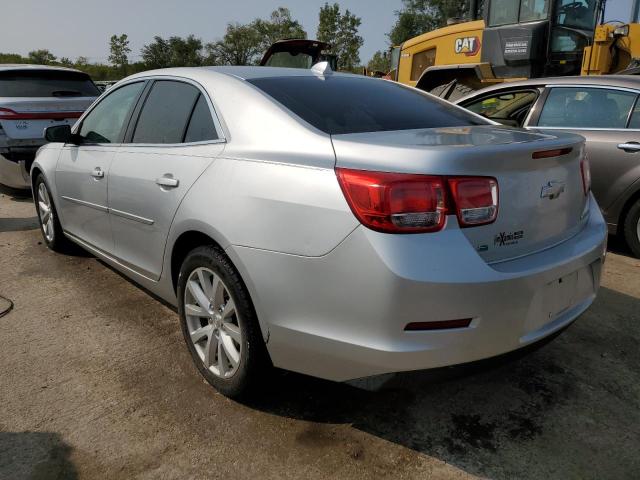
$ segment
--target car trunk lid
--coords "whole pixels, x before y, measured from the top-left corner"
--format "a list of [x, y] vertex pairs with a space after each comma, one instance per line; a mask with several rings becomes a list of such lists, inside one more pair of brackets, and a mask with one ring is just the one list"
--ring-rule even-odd
[[[533, 253], [564, 241], [577, 233], [586, 222], [585, 213], [588, 199], [583, 190], [581, 167], [584, 145], [583, 139], [577, 135], [543, 133], [492, 126], [476, 126], [338, 135], [332, 137], [338, 167], [364, 170], [449, 176], [487, 176], [496, 178], [499, 186], [499, 209], [496, 221], [492, 224], [461, 229], [463, 233], [482, 258], [488, 262], [498, 262]], [[456, 222], [455, 211], [449, 211], [448, 221]], [[547, 155], [533, 155], [539, 152], [553, 152]]]

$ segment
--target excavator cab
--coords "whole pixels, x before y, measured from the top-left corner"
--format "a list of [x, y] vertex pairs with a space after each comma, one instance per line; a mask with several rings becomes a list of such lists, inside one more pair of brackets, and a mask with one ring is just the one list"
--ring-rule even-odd
[[531, 78], [549, 76], [580, 75], [584, 49], [592, 44], [596, 27], [604, 6], [603, 0], [489, 0], [485, 2], [483, 15], [485, 22], [481, 60], [492, 65], [494, 75], [499, 78]]

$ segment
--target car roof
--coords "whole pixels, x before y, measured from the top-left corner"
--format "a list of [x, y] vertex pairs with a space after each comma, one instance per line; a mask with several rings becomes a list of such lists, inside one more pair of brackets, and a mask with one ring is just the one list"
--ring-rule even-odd
[[574, 86], [603, 86], [623, 88], [628, 88], [640, 90], [640, 76], [630, 75], [602, 75], [598, 76], [578, 76], [538, 78], [521, 81], [509, 82], [502, 83], [473, 92], [453, 103], [459, 103], [468, 98], [493, 91], [498, 91], [509, 88], [528, 86], [542, 86], [551, 85]]
[[86, 73], [77, 69], [59, 66], [44, 65], [28, 64], [0, 64], [0, 71], [25, 70], [57, 71], [63, 71], [79, 73]]
[[[209, 77], [213, 74], [223, 75], [237, 78], [243, 80], [250, 80], [260, 78], [293, 77], [313, 77], [319, 75], [310, 69], [256, 66], [208, 66], [206, 67], [183, 67], [154, 70], [139, 73], [128, 78], [140, 78], [152, 76], [172, 75], [196, 79], [198, 77], [205, 76]], [[357, 75], [336, 72], [332, 72], [332, 75], [344, 77], [353, 77]]]

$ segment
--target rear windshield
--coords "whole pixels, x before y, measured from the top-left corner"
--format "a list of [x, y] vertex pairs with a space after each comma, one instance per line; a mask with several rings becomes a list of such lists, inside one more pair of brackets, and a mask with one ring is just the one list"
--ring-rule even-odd
[[88, 75], [78, 72], [52, 71], [42, 70], [38, 71], [18, 70], [0, 72], [0, 97], [70, 97], [79, 96], [84, 97], [99, 96], [99, 91]]
[[389, 81], [368, 79], [361, 77], [301, 77], [271, 77], [247, 80], [266, 93], [307, 122], [319, 129], [331, 135], [369, 132], [480, 125], [488, 123], [445, 102]]

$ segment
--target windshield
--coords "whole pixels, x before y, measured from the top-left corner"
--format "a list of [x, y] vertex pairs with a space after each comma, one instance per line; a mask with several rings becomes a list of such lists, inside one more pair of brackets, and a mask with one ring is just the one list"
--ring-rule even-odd
[[313, 56], [303, 53], [298, 53], [294, 54], [284, 51], [282, 52], [278, 52], [271, 55], [266, 63], [266, 66], [277, 67], [299, 68], [306, 69], [313, 67]]
[[100, 95], [99, 91], [88, 75], [79, 72], [48, 70], [8, 70], [0, 73], [0, 97], [72, 97], [76, 96], [91, 97]]
[[548, 18], [549, 12], [549, 0], [522, 0], [519, 2], [516, 0], [493, 0], [490, 5], [489, 14], [489, 26], [495, 26], [520, 23], [544, 20]]
[[483, 120], [446, 102], [390, 81], [369, 79], [355, 76], [302, 77], [293, 76], [289, 77], [270, 77], [247, 80], [263, 91], [292, 112], [310, 124], [328, 134], [342, 134], [430, 128], [466, 126], [484, 124]]
[[597, 10], [599, 0], [556, 0], [555, 20], [556, 25], [571, 28], [590, 31], [595, 29]]

